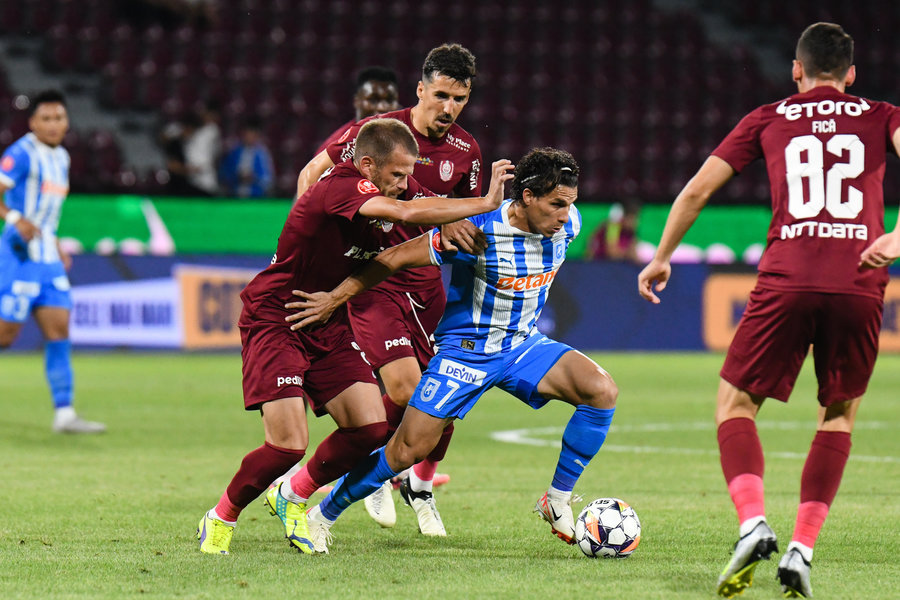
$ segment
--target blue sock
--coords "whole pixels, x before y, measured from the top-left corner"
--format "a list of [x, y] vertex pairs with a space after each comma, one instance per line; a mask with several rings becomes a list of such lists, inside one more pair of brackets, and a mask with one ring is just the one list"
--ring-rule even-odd
[[611, 423], [615, 409], [600, 409], [585, 405], [579, 405], [567, 425], [562, 438], [562, 448], [552, 483], [553, 488], [563, 491], [571, 491], [584, 469], [600, 448], [604, 442]]
[[71, 343], [69, 339], [50, 341], [45, 342], [45, 373], [55, 408], [71, 406], [73, 397], [73, 373], [71, 365]]
[[325, 517], [333, 521], [337, 519], [343, 511], [353, 503], [366, 497], [377, 489], [386, 481], [397, 474], [387, 463], [384, 446], [363, 460], [351, 471], [339, 480], [334, 488], [318, 506]]

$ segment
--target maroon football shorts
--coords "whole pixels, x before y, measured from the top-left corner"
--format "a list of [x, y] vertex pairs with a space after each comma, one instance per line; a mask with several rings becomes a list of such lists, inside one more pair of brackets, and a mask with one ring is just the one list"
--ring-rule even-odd
[[434, 354], [431, 338], [445, 310], [446, 298], [442, 285], [439, 281], [434, 285], [412, 292], [374, 288], [354, 298], [350, 303], [350, 317], [355, 337], [365, 354], [365, 358], [376, 370], [388, 363], [404, 357], [416, 357], [423, 371]]
[[262, 403], [281, 398], [305, 396], [317, 416], [325, 414], [326, 403], [356, 382], [376, 383], [371, 367], [366, 363], [354, 341], [349, 325], [345, 318], [310, 331], [292, 332], [287, 323], [280, 324], [264, 321], [247, 327], [241, 326], [244, 404], [247, 410], [257, 409]]
[[773, 398], [787, 402], [806, 356], [812, 344], [815, 371], [819, 387], [818, 398], [820, 405], [825, 406], [863, 396], [875, 364], [882, 318], [883, 303], [881, 299], [857, 295], [813, 292], [785, 292], [757, 287], [751, 293], [748, 304], [730, 346], [720, 376], [736, 387], [752, 394]]

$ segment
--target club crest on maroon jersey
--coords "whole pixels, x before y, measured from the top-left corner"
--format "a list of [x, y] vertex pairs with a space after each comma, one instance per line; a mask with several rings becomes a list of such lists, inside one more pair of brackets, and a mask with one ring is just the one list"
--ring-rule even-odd
[[380, 192], [376, 185], [372, 182], [366, 179], [363, 179], [358, 182], [357, 186], [358, 190], [361, 194], [367, 194]]
[[442, 160], [439, 166], [439, 171], [440, 179], [445, 182], [450, 180], [453, 174], [454, 168], [452, 161], [448, 160]]

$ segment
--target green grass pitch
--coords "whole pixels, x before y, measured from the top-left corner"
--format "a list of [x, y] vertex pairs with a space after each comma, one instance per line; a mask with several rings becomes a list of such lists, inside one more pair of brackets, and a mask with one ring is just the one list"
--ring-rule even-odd
[[[575, 489], [587, 500], [603, 496], [617, 496], [633, 504], [643, 523], [642, 543], [632, 557], [624, 560], [590, 560], [555, 538], [531, 510], [553, 475], [560, 433], [573, 409], [557, 401], [536, 412], [501, 392], [490, 391], [458, 427], [442, 471], [452, 474], [451, 482], [438, 490], [437, 500], [450, 536], [431, 540], [417, 533], [413, 513], [398, 500], [398, 525], [384, 530], [369, 520], [360, 502], [333, 527], [334, 543], [329, 556], [301, 556], [290, 550], [277, 523], [256, 500], [242, 515], [228, 556], [200, 555], [194, 535], [200, 515], [215, 503], [245, 453], [263, 441], [258, 414], [242, 411], [238, 355], [75, 353], [77, 404], [86, 417], [106, 421], [110, 433], [93, 438], [51, 435], [51, 411], [39, 354], [5, 354], [0, 357], [0, 598], [500, 598], [714, 598], [715, 578], [729, 556], [738, 526], [719, 467], [712, 417], [721, 356], [706, 354], [601, 354], [593, 356], [615, 377], [621, 391], [613, 431]], [[900, 356], [882, 356], [859, 414], [853, 448], [842, 486], [817, 544], [811, 577], [816, 598], [896, 598], [900, 587], [900, 428], [897, 399], [900, 388]], [[761, 413], [759, 427], [766, 454], [767, 513], [784, 549], [792, 531], [803, 459], [812, 438], [816, 408], [812, 372], [808, 363], [788, 406], [770, 400]], [[779, 598], [774, 561], [758, 568], [755, 584], [742, 598]], [[334, 427], [328, 418], [311, 422], [311, 446]]]

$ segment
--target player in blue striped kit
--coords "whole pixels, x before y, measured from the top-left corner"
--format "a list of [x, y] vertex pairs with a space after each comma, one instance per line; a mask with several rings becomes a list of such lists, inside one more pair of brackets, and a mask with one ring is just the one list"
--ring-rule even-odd
[[45, 338], [45, 371], [55, 408], [53, 430], [58, 433], [102, 433], [106, 428], [102, 424], [83, 420], [76, 414], [72, 405], [73, 375], [71, 365], [71, 347], [68, 330], [71, 306], [70, 287], [66, 272], [71, 259], [59, 246], [56, 236], [62, 205], [68, 193], [69, 153], [60, 145], [68, 129], [68, 119], [64, 96], [53, 90], [40, 93], [31, 100], [29, 126], [31, 131], [11, 145], [0, 158], [0, 217], [5, 221], [0, 240], [0, 349], [10, 346], [18, 335], [28, 314], [32, 313]]
[[443, 250], [438, 229], [381, 253], [361, 271], [330, 292], [295, 293], [304, 300], [286, 305], [301, 310], [290, 317], [294, 329], [327, 320], [334, 308], [401, 268], [449, 262], [453, 267], [446, 311], [435, 334], [439, 350], [427, 367], [398, 430], [388, 443], [347, 475], [321, 503], [308, 511], [310, 533], [316, 552], [327, 552], [331, 525], [348, 505], [367, 496], [393, 475], [424, 457], [434, 447], [447, 423], [466, 414], [488, 388], [499, 387], [536, 409], [557, 398], [577, 407], [563, 434], [561, 451], [550, 489], [538, 500], [535, 510], [550, 523], [554, 534], [573, 544], [574, 524], [570, 502], [574, 484], [603, 443], [612, 420], [617, 394], [616, 384], [605, 371], [585, 355], [540, 333], [535, 326], [555, 275], [565, 259], [567, 247], [580, 231], [581, 217], [576, 208], [578, 165], [569, 153], [549, 148], [534, 149], [517, 164], [511, 197], [498, 210], [470, 218], [487, 236], [488, 247], [482, 256]]

